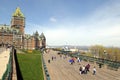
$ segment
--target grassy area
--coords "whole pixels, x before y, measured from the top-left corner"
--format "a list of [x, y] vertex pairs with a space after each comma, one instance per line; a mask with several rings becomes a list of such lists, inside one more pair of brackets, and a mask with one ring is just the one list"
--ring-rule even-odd
[[17, 54], [18, 60], [18, 64], [19, 62], [21, 72], [24, 80], [44, 80], [43, 72], [42, 68], [42, 64], [40, 52], [38, 51], [34, 51], [31, 53], [21, 54]]

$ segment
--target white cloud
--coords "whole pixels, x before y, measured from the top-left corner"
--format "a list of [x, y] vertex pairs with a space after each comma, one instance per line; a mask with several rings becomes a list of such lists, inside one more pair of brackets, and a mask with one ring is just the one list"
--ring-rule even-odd
[[56, 22], [58, 20], [54, 17], [51, 17], [50, 20], [52, 22]]

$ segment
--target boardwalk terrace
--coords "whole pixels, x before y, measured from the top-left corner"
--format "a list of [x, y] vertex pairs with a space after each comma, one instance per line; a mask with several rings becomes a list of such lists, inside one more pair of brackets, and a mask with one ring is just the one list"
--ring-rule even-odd
[[[90, 72], [89, 72], [86, 74], [80, 74], [79, 71], [80, 66], [84, 65], [87, 65], [88, 63], [89, 62], [82, 61], [81, 60], [80, 65], [75, 61], [75, 62], [72, 66], [69, 62], [69, 61], [71, 58], [72, 57], [68, 57], [64, 59], [64, 55], [63, 54], [61, 58], [60, 55], [56, 54], [59, 52], [51, 50], [49, 51], [51, 52], [43, 54], [44, 59], [49, 73], [50, 75], [50, 79], [53, 80], [120, 80], [120, 69], [117, 70], [119, 71], [116, 71], [112, 70], [106, 68], [108, 67], [105, 66], [101, 68], [99, 68], [99, 66], [95, 63], [89, 63], [90, 65]], [[93, 68], [95, 66], [97, 71], [96, 74], [97, 75], [94, 75], [92, 74]], [[54, 56], [57, 58], [52, 61], [52, 56]], [[51, 60], [49, 64], [48, 62], [49, 58]]]
[[41, 33], [41, 35], [36, 31], [33, 35], [25, 34], [25, 30], [24, 32], [25, 26], [25, 17], [23, 13], [21, 11], [19, 7], [18, 6], [12, 16], [11, 20], [11, 24], [9, 25], [4, 24], [0, 24], [0, 44], [1, 46], [8, 45], [15, 45], [15, 47], [23, 49], [23, 48], [26, 49], [32, 49], [45, 48], [46, 46], [46, 39], [43, 33]]

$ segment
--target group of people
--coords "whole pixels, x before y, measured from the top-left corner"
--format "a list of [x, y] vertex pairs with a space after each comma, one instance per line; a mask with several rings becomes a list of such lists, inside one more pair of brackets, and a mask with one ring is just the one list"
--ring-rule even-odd
[[[80, 72], [80, 74], [87, 74], [87, 72], [91, 71], [89, 70], [90, 68], [90, 64], [85, 65], [87, 66], [80, 66], [79, 70]], [[93, 71], [93, 75], [97, 74], [96, 73], [96, 69], [94, 65]]]
[[[86, 65], [80, 66], [79, 71], [80, 74], [87, 74], [90, 70], [90, 64], [88, 64], [85, 66]], [[79, 65], [81, 61], [79, 57], [77, 58], [73, 58], [72, 57], [69, 61], [71, 65], [72, 64], [76, 62], [74, 61], [77, 59], [77, 63], [78, 61]], [[94, 65], [93, 72], [92, 72], [94, 76], [96, 73], [96, 69]]]
[[[85, 66], [86, 65], [80, 66], [79, 70], [79, 73], [82, 74], [87, 74], [87, 72], [91, 71], [89, 70], [90, 68], [90, 64], [88, 64]], [[72, 58], [68, 61], [72, 64], [76, 62], [74, 61], [77, 59], [77, 61], [79, 64], [80, 65], [81, 59], [79, 57], [77, 58]], [[96, 73], [96, 69], [94, 65], [93, 72], [92, 72], [94, 76]]]
[[[60, 55], [60, 58], [64, 57], [62, 58], [65, 59], [67, 58], [67, 55], [62, 56], [64, 55], [61, 54], [57, 54]], [[51, 60], [53, 61], [56, 60], [56, 56], [51, 56]], [[50, 63], [50, 59], [49, 58], [48, 63]]]
[[[52, 62], [54, 60], [56, 60], [56, 56], [52, 56], [51, 58]], [[48, 63], [50, 63], [50, 59], [49, 58]]]
[[87, 66], [80, 66], [79, 70], [80, 72], [80, 74], [87, 74], [87, 72], [88, 72], [90, 68], [90, 64], [85, 65]]
[[69, 60], [70, 64], [76, 63], [75, 62], [76, 58], [78, 60], [76, 61], [80, 64], [81, 61], [79, 57], [77, 58], [74, 57]]
[[56, 56], [52, 56], [52, 62], [55, 58], [56, 61]]

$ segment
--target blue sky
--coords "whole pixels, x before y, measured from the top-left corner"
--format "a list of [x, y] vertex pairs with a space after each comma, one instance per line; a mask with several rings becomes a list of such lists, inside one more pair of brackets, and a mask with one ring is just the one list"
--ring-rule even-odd
[[33, 34], [36, 30], [40, 33], [44, 33], [46, 37], [47, 41], [47, 45], [86, 45], [84, 46], [97, 45], [95, 44], [106, 46], [118, 46], [120, 47], [120, 21], [120, 0], [0, 0], [0, 24], [10, 24], [10, 22], [12, 14], [18, 6], [22, 9], [21, 10], [25, 16], [26, 18], [26, 23], [25, 32], [29, 34]]

